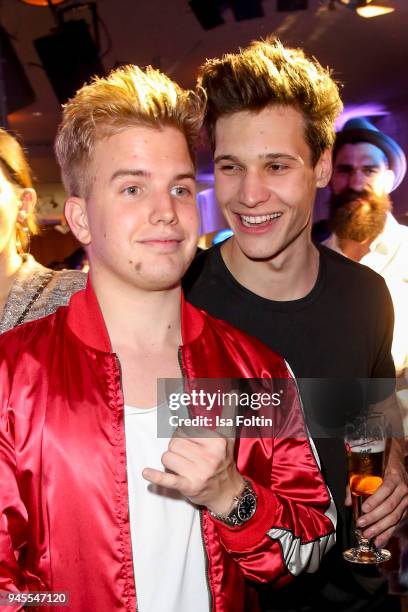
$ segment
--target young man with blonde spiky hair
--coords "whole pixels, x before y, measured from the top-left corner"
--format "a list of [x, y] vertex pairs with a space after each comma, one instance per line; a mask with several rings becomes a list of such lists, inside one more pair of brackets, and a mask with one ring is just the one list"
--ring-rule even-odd
[[[302, 50], [286, 48], [276, 39], [255, 42], [238, 53], [207, 61], [202, 67], [198, 83], [206, 98], [206, 124], [214, 155], [216, 196], [227, 222], [233, 231], [231, 238], [198, 256], [185, 281], [186, 296], [193, 304], [253, 335], [288, 359], [302, 385], [307, 419], [315, 434], [324, 474], [336, 502], [339, 515], [338, 546], [328, 554], [315, 576], [305, 575], [282, 591], [265, 596], [265, 609], [310, 612], [334, 610], [391, 612], [399, 606], [398, 600], [387, 597], [385, 581], [375, 573], [371, 580], [358, 568], [346, 566], [341, 554], [347, 545], [347, 514], [343, 505], [351, 505], [350, 493], [346, 494], [347, 468], [342, 434], [356, 379], [383, 379], [383, 384], [368, 384], [370, 389], [378, 389], [369, 399], [377, 406], [387, 400], [393, 406], [394, 368], [391, 355], [393, 320], [392, 303], [383, 279], [370, 270], [313, 243], [311, 237], [312, 210], [317, 189], [327, 186], [331, 176], [331, 149], [335, 139], [334, 122], [342, 108], [338, 89], [329, 72], [315, 60], [307, 58]], [[382, 486], [363, 505], [364, 514], [357, 525], [378, 545], [385, 545], [408, 506], [407, 478], [402, 460], [400, 440], [391, 446]]]
[[[256, 609], [249, 581], [284, 583], [303, 570], [316, 571], [322, 555], [334, 543], [335, 513], [304, 426], [300, 403], [285, 361], [255, 340], [184, 302], [179, 282], [195, 254], [198, 222], [195, 198], [193, 143], [201, 122], [201, 109], [195, 93], [184, 91], [156, 70], [127, 67], [83, 87], [66, 106], [55, 146], [67, 192], [66, 215], [72, 231], [86, 248], [90, 263], [89, 286], [55, 314], [14, 330], [0, 338], [0, 604], [34, 602], [61, 602], [65, 591], [72, 612], [192, 612]], [[234, 440], [214, 430], [199, 438], [184, 429], [170, 439], [157, 437], [157, 380], [183, 377], [187, 390], [190, 379], [281, 378], [289, 390], [285, 406], [275, 410], [276, 418], [264, 434]]]

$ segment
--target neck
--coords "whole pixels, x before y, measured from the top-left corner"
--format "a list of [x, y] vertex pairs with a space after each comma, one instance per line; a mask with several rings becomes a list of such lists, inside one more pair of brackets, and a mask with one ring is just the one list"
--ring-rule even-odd
[[364, 256], [370, 252], [370, 246], [372, 241], [359, 242], [349, 239], [345, 238], [345, 239], [338, 238], [338, 242], [340, 249], [345, 256], [355, 261], [359, 262]]
[[181, 290], [180, 286], [168, 290], [156, 291], [149, 291], [131, 287], [117, 279], [113, 282], [106, 283], [106, 274], [99, 276], [91, 272], [92, 284], [102, 312], [111, 342], [114, 351], [118, 346], [130, 346], [134, 349], [147, 347], [152, 350], [160, 350], [171, 345], [177, 346], [181, 345], [181, 313], [180, 308]]
[[311, 241], [310, 237], [300, 236], [298, 240], [282, 252], [267, 260], [252, 260], [243, 253], [233, 238], [226, 242], [221, 249], [225, 263], [232, 274], [239, 283], [254, 293], [264, 298], [276, 301], [287, 301], [300, 299], [306, 296], [313, 288], [317, 279], [319, 267], [319, 253]]
[[7, 297], [14, 281], [14, 278], [22, 263], [22, 260], [14, 245], [3, 250], [0, 254], [0, 299]]

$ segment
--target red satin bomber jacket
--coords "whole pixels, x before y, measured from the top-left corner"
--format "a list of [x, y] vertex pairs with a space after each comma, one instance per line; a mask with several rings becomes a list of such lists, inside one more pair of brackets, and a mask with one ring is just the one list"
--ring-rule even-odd
[[[52, 591], [69, 593], [69, 605], [62, 607], [39, 607], [38, 611], [61, 610], [77, 612], [135, 612], [137, 605], [133, 569], [128, 505], [123, 400], [119, 362], [111, 347], [107, 330], [92, 287], [89, 283], [87, 288], [73, 296], [69, 305], [42, 319], [23, 325], [0, 336], [0, 591]], [[299, 398], [294, 384], [289, 408], [279, 417], [272, 436], [236, 440], [236, 460], [239, 471], [252, 481], [258, 497], [258, 508], [254, 518], [239, 528], [230, 528], [202, 512], [202, 530], [208, 564], [209, 610], [220, 612], [239, 612], [256, 609], [249, 584], [253, 581], [284, 584], [302, 570], [316, 571], [322, 554], [335, 542], [335, 508], [318, 468], [313, 449], [306, 433]], [[182, 364], [187, 378], [290, 378], [286, 362], [256, 340], [182, 301]], [[293, 437], [279, 436], [279, 431], [290, 431]]]

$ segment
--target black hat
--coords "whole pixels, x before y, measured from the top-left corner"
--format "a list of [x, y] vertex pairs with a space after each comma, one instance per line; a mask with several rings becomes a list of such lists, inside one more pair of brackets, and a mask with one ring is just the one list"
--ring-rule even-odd
[[401, 183], [405, 175], [407, 167], [406, 158], [404, 153], [400, 146], [390, 137], [376, 128], [370, 121], [363, 117], [357, 117], [349, 120], [344, 124], [343, 129], [336, 134], [336, 138], [333, 150], [333, 157], [334, 159], [340, 147], [346, 144], [354, 144], [362, 142], [367, 142], [372, 144], [381, 149], [387, 158], [390, 168], [394, 174], [394, 182], [392, 188], [392, 192]]

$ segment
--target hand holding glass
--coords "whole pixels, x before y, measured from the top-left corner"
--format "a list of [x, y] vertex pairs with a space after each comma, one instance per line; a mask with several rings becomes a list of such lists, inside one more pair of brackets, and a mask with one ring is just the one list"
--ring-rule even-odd
[[[375, 492], [383, 482], [383, 476], [384, 458], [386, 441], [384, 416], [380, 414], [370, 414], [358, 418], [353, 423], [346, 425], [345, 441], [348, 465], [348, 476], [352, 499], [353, 515], [355, 523], [362, 514], [362, 506], [366, 499]], [[391, 559], [391, 554], [388, 550], [376, 548], [372, 541], [364, 537], [360, 528], [356, 527], [355, 532], [357, 540], [357, 547], [349, 549], [343, 552], [344, 559], [350, 562], [365, 564], [377, 564]]]

